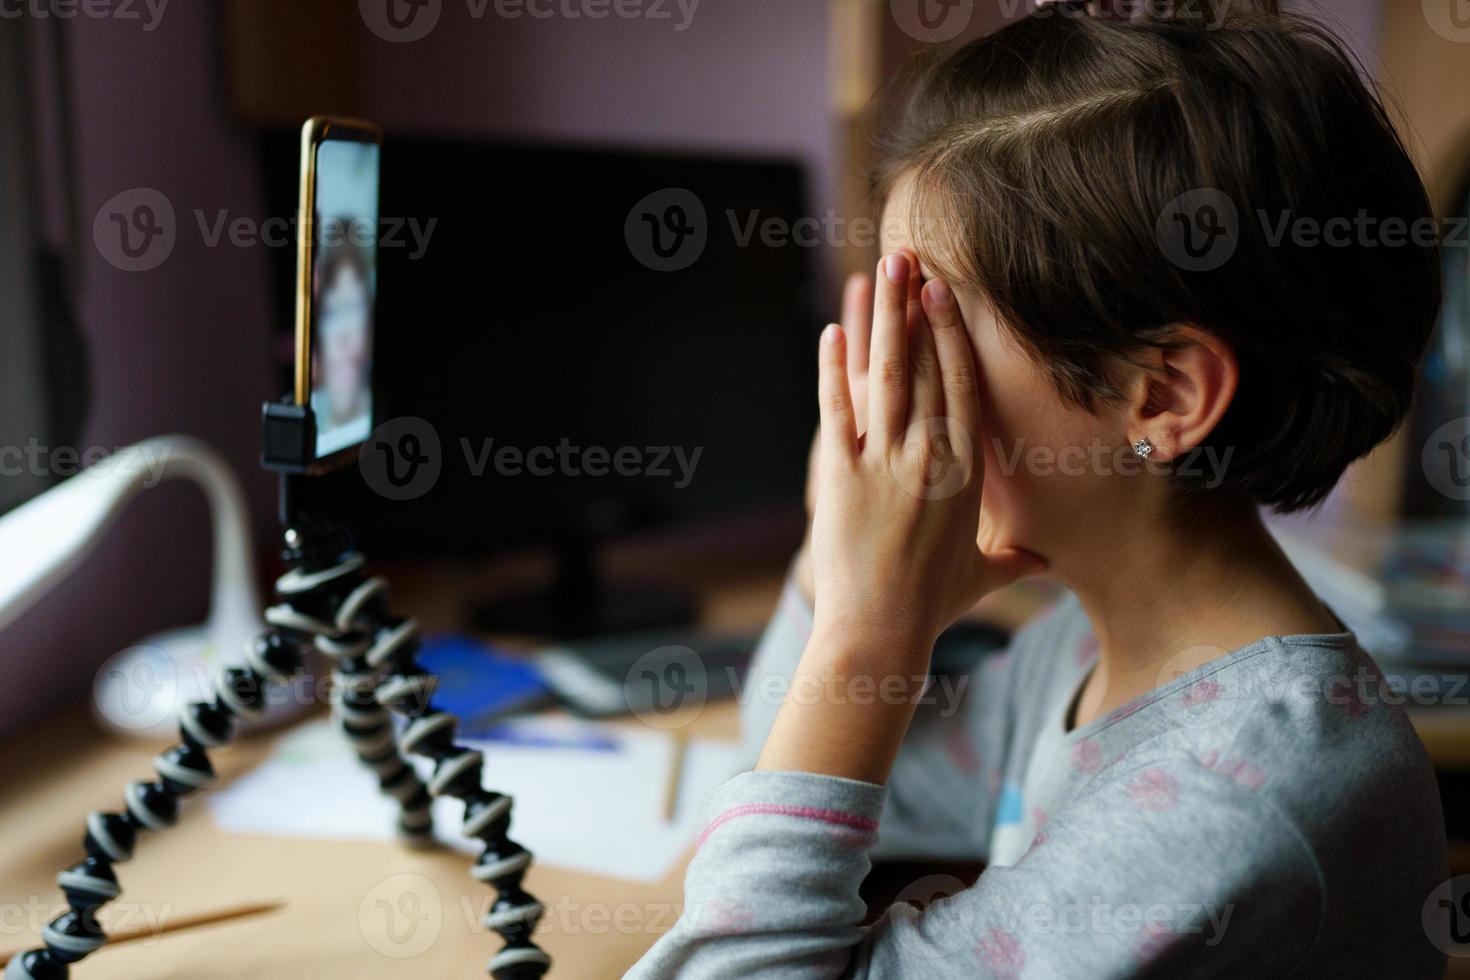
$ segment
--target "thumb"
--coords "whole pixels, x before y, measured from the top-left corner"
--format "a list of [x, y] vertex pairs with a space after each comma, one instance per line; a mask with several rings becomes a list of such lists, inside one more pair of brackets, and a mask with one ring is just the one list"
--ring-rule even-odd
[[807, 477], [804, 498], [806, 512], [809, 518], [814, 514], [817, 496], [820, 455], [820, 432], [818, 431], [814, 436], [809, 453], [807, 468]]
[[1012, 547], [989, 553], [982, 551], [977, 547], [975, 554], [975, 567], [974, 584], [977, 598], [1000, 589], [1023, 577], [1041, 573], [1049, 567], [1049, 563], [1041, 556], [1028, 550]]

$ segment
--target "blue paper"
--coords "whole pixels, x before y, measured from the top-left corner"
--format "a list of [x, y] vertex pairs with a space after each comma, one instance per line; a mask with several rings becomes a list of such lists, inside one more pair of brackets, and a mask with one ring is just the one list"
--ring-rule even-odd
[[438, 685], [432, 697], [438, 706], [461, 718], [460, 735], [476, 738], [487, 725], [509, 713], [536, 705], [550, 695], [550, 688], [535, 665], [527, 659], [503, 653], [475, 638], [450, 633], [425, 638], [418, 656], [419, 661], [438, 676]]

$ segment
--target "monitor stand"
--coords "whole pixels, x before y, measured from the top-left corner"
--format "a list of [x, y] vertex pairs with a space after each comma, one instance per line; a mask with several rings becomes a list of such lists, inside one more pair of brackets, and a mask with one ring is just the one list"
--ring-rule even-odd
[[598, 538], [585, 532], [563, 537], [555, 544], [555, 568], [553, 580], [544, 586], [521, 589], [475, 603], [469, 611], [470, 622], [477, 631], [564, 640], [693, 624], [699, 617], [699, 607], [690, 591], [648, 582], [610, 582], [598, 560]]

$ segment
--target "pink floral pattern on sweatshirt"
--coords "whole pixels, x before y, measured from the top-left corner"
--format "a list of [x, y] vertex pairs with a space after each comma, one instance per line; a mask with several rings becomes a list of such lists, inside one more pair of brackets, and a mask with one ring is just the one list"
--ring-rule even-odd
[[1097, 742], [1091, 739], [1085, 739], [1074, 744], [1071, 750], [1071, 764], [1075, 770], [1087, 773], [1097, 773], [1103, 766], [1102, 751]]
[[1178, 803], [1179, 789], [1176, 781], [1169, 773], [1157, 768], [1148, 768], [1137, 773], [1127, 784], [1127, 792], [1134, 805], [1142, 810], [1153, 812], [1163, 812], [1171, 809]]
[[1018, 938], [1010, 931], [1000, 927], [993, 927], [986, 930], [976, 947], [976, 955], [985, 966], [989, 968], [998, 980], [1014, 980], [1019, 977], [1025, 963], [1025, 955]]

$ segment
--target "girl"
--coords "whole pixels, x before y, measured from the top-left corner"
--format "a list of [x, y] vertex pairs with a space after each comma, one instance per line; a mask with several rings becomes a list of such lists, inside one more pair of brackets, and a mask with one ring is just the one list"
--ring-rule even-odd
[[[1440, 804], [1430, 765], [1402, 711], [1384, 702], [1377, 668], [1274, 545], [1258, 514], [1319, 504], [1349, 464], [1388, 436], [1404, 415], [1439, 298], [1436, 245], [1397, 234], [1430, 214], [1422, 184], [1382, 110], [1334, 39], [1305, 22], [1181, 2], [1171, 14], [1119, 20], [1075, 3], [1051, 5], [921, 72], [887, 122], [876, 183], [887, 249], [874, 278], [849, 285], [843, 325], [828, 326], [819, 345], [821, 415], [811, 535], [759, 654], [750, 690], [787, 685], [779, 706], [753, 696], [743, 719], [760, 760], [716, 792], [687, 878], [685, 915], [631, 972], [634, 977], [805, 977], [1442, 976], [1444, 960], [1421, 926], [1421, 908], [1448, 871]], [[985, 594], [1029, 573], [1063, 582], [1072, 594], [974, 673], [960, 704], [916, 706], [936, 636]], [[866, 929], [858, 887], [880, 851], [985, 859], [979, 882], [921, 910], [900, 902]]]

